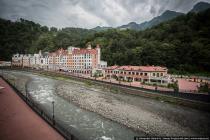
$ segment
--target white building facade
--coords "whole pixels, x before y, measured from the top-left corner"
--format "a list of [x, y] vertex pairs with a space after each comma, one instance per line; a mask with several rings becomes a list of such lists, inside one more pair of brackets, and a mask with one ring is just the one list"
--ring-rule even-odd
[[13, 66], [24, 67], [29, 67], [38, 69], [59, 70], [75, 73], [91, 74], [92, 69], [105, 69], [107, 66], [107, 62], [101, 60], [101, 49], [99, 45], [98, 45], [93, 50], [89, 44], [87, 48], [78, 48], [70, 46], [67, 50], [62, 49], [62, 48], [57, 50], [57, 51], [49, 53], [43, 53], [42, 55], [41, 51], [37, 54], [32, 54], [34, 55], [28, 54], [17, 54], [13, 55], [12, 60], [12, 64]]

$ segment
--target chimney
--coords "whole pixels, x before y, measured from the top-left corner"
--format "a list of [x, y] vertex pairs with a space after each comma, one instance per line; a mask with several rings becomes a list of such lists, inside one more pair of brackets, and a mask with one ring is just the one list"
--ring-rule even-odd
[[98, 43], [96, 46], [97, 54], [97, 58], [98, 68], [102, 67], [100, 66], [101, 56], [101, 52], [100, 45]]
[[39, 55], [41, 56], [42, 55], [42, 51], [40, 49], [39, 51]]
[[91, 49], [91, 44], [88, 44], [88, 45], [87, 49]]
[[100, 48], [100, 45], [98, 44], [97, 43], [96, 48]]

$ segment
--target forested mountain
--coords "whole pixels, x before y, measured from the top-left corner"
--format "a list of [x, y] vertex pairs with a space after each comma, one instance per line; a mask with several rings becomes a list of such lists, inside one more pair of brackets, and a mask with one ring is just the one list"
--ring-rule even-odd
[[189, 12], [193, 12], [197, 13], [208, 9], [209, 7], [210, 9], [210, 4], [205, 2], [200, 2], [195, 5], [194, 6], [192, 10]]
[[162, 15], [158, 16], [147, 22], [142, 22], [144, 23], [139, 24], [139, 29], [142, 30], [149, 28], [150, 28], [161, 23], [172, 19], [178, 16], [183, 15], [183, 13], [172, 11], [169, 10], [165, 11]]
[[[164, 13], [159, 16], [155, 17], [152, 19], [148, 21], [143, 22], [139, 24], [135, 22], [131, 22], [127, 24], [116, 27], [116, 28], [121, 30], [130, 29], [136, 30], [138, 31], [147, 29], [152, 27], [161, 23], [172, 19], [177, 17], [178, 16], [185, 14], [183, 13], [177, 12], [168, 10], [167, 9]], [[188, 12], [192, 12], [197, 13], [208, 9], [209, 7], [210, 9], [210, 4], [205, 2], [200, 2], [194, 5], [194, 7]], [[92, 28], [92, 30], [97, 31], [104, 31], [110, 29], [114, 29], [111, 27], [102, 27], [98, 26], [94, 28]]]
[[[127, 24], [119, 26], [120, 27], [116, 27], [116, 29], [123, 30], [130, 29], [138, 31], [148, 29], [146, 28], [150, 28], [161, 23], [169, 20], [181, 15], [183, 15], [183, 13], [176, 12], [174, 11], [166, 10], [164, 13], [159, 16], [155, 17], [149, 21], [144, 22], [139, 24], [135, 22], [131, 22]], [[91, 30], [100, 31], [105, 31], [109, 29], [114, 29], [111, 27], [102, 27], [98, 26], [94, 28]]]
[[[150, 28], [161, 23], [172, 19], [178, 16], [183, 15], [183, 13], [182, 13], [168, 10], [167, 9], [164, 13], [159, 16], [155, 17], [154, 18], [150, 20], [139, 24], [135, 22], [131, 22], [125, 25], [123, 25], [116, 28], [120, 29], [127, 29], [140, 30], [144, 30], [148, 28]], [[189, 11], [191, 12], [195, 12], [195, 13], [203, 11], [209, 8], [210, 8], [210, 4], [205, 2], [200, 2], [195, 5], [194, 6], [192, 10]]]
[[40, 36], [46, 32], [48, 32], [48, 27], [42, 26], [38, 25], [40, 24], [35, 24], [34, 22], [21, 19], [19, 20], [21, 21], [15, 22], [16, 23], [6, 20], [0, 19], [0, 59], [4, 59], [8, 60], [12, 58], [11, 57], [12, 54], [17, 52], [24, 53], [28, 52], [32, 45], [33, 46], [35, 42], [35, 41], [39, 39]]
[[110, 29], [112, 29], [112, 27], [107, 27], [101, 26], [103, 27], [98, 26], [94, 28], [91, 29], [98, 32], [100, 31], [104, 31]]
[[166, 10], [164, 13], [159, 16], [153, 18], [152, 20], [144, 22], [140, 24], [138, 24], [134, 22], [132, 22], [126, 25], [121, 25], [123, 26], [118, 27], [118, 29], [128, 29], [139, 30], [143, 30], [149, 28], [150, 28], [161, 23], [169, 20], [181, 15], [183, 15], [183, 13], [176, 12], [174, 11]]
[[143, 31], [125, 30], [121, 31], [117, 30], [110, 30], [102, 32], [97, 33], [93, 36], [88, 38], [86, 42], [90, 41], [94, 44], [99, 43], [103, 45], [102, 52], [103, 60], [107, 60], [109, 65], [115, 65], [113, 64], [124, 65], [161, 65], [181, 71], [197, 72], [202, 71], [210, 71], [210, 19], [210, 8], [209, 10], [199, 13], [188, 13], [187, 15], [183, 15], [164, 23], [162, 23], [150, 29]]
[[33, 22], [21, 19], [20, 21], [14, 22], [1, 19], [0, 22], [0, 59], [9, 60], [11, 59], [12, 54], [19, 52], [20, 53], [29, 53], [38, 52], [38, 50], [51, 51], [61, 47], [65, 48], [71, 45], [79, 47], [84, 47], [89, 41], [94, 47], [98, 42], [102, 47], [102, 59], [108, 61], [109, 66], [115, 64], [122, 65], [156, 65], [167, 66], [171, 70], [175, 69], [179, 71], [199, 72], [199, 71], [203, 72], [210, 71], [210, 19], [210, 9], [200, 13], [190, 13], [178, 17], [174, 19], [160, 24], [150, 29], [147, 29], [143, 31], [125, 30], [110, 29], [106, 31], [97, 32], [92, 30], [77, 28], [64, 28], [59, 30], [53, 27], [49, 29], [48, 27], [37, 24]]
[[117, 27], [117, 29], [123, 30], [127, 29], [140, 30], [141, 30], [139, 24], [138, 24], [135, 22], [132, 22], [128, 23], [128, 24]]
[[49, 29], [48, 27], [44, 26], [42, 26], [31, 21], [20, 19], [19, 21], [13, 22], [12, 22], [8, 20], [0, 19], [0, 59], [9, 60], [11, 59], [12, 54], [17, 53], [32, 53], [40, 51], [38, 50], [48, 51], [52, 51], [62, 47], [65, 48], [70, 45], [77, 46], [82, 46], [85, 44], [84, 39], [85, 37], [93, 35], [96, 31], [86, 29], [78, 28], [64, 28], [60, 30], [57, 30], [59, 29], [53, 27]]

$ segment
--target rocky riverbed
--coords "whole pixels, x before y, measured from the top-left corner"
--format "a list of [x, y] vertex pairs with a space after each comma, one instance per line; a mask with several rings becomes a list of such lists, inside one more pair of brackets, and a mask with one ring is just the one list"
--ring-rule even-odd
[[[140, 132], [143, 132], [149, 135], [168, 136], [189, 136], [208, 135], [210, 132], [210, 113], [197, 110], [177, 105], [166, 103], [162, 101], [130, 95], [121, 94], [113, 92], [98, 86], [86, 84], [86, 83], [70, 80], [63, 81], [65, 80], [59, 79], [56, 85], [56, 94], [69, 101], [85, 109], [90, 111], [95, 112], [106, 118], [110, 119], [133, 129]], [[24, 82], [26, 83], [30, 78], [25, 77], [16, 75], [12, 77], [16, 82], [16, 86], [23, 89]]]
[[75, 83], [71, 81], [72, 82], [64, 82], [60, 83], [57, 87], [57, 94], [87, 110], [95, 112], [105, 117], [117, 122], [125, 125], [134, 129], [138, 131], [142, 131], [149, 135], [170, 136], [178, 136], [176, 135], [184, 136], [201, 135], [209, 133], [209, 125], [210, 123], [208, 119], [210, 115], [209, 113], [201, 112], [197, 110], [192, 109], [176, 105], [172, 105], [164, 102], [146, 98], [129, 95], [112, 93], [105, 89], [100, 88], [96, 86], [89, 86], [82, 84]]

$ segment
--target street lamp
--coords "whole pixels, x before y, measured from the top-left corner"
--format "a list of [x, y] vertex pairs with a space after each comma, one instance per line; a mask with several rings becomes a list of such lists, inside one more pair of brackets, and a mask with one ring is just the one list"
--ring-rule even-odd
[[3, 76], [3, 67], [2, 69], [2, 78]]
[[53, 126], [55, 124], [55, 120], [54, 111], [54, 101], [52, 101], [53, 109], [53, 117], [52, 115], [53, 119]]
[[25, 90], [26, 102], [28, 101], [28, 97], [27, 86], [27, 82], [25, 85]]

